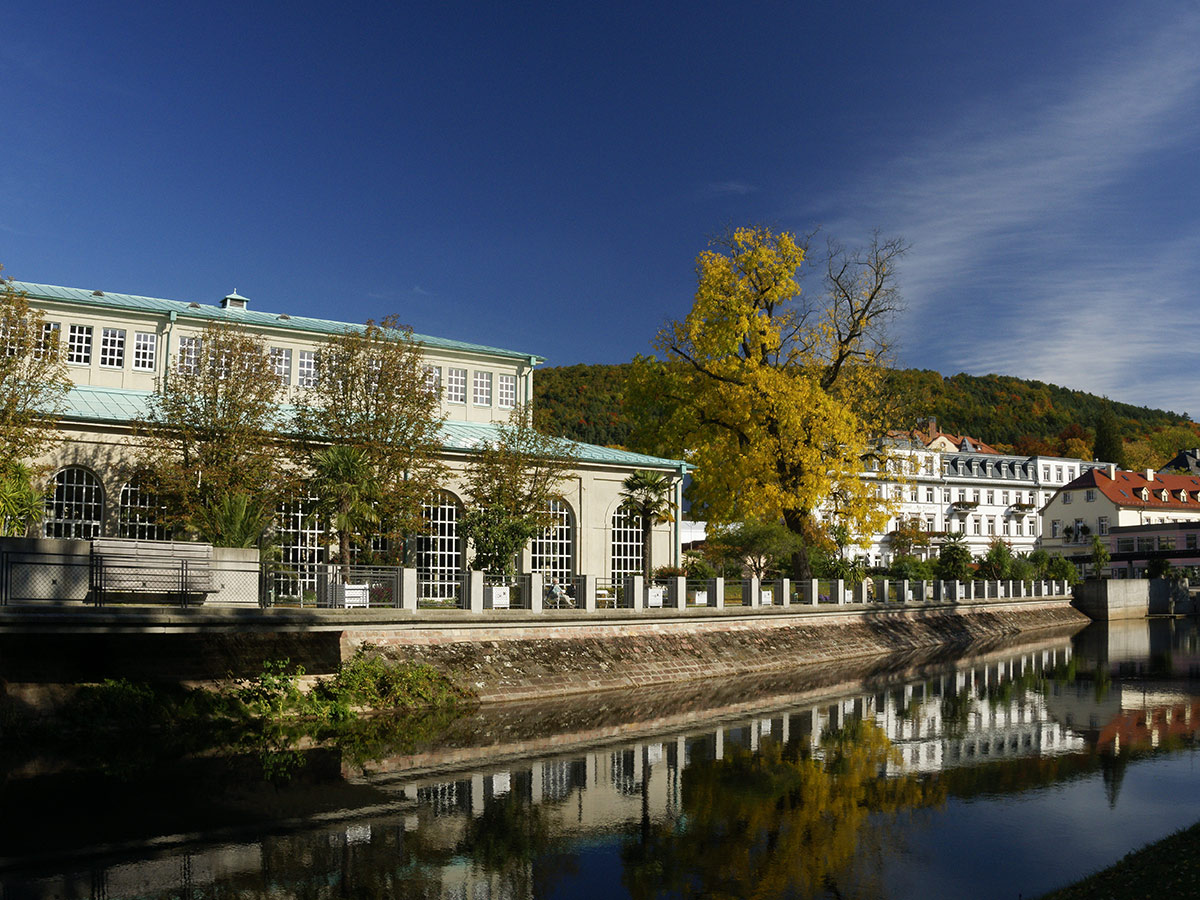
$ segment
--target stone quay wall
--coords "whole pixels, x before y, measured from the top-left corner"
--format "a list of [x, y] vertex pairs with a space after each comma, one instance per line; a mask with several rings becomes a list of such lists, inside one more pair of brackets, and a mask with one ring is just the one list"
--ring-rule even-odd
[[1083, 627], [1089, 620], [1063, 600], [975, 608], [842, 614], [690, 616], [649, 622], [626, 616], [599, 623], [511, 622], [500, 628], [477, 623], [467, 626], [388, 628], [357, 627], [342, 632], [343, 659], [365, 643], [380, 647], [398, 658], [430, 664], [477, 693], [482, 702], [539, 700], [570, 695], [653, 686], [677, 685], [702, 679], [739, 679], [757, 674], [768, 675], [836, 661], [905, 655], [937, 648], [963, 648], [1039, 629]]
[[257, 675], [265, 661], [287, 659], [310, 675], [327, 675], [364, 644], [376, 645], [399, 659], [431, 664], [477, 694], [482, 702], [541, 699], [646, 686], [681, 685], [702, 679], [725, 679], [783, 672], [832, 661], [895, 657], [936, 648], [960, 648], [1040, 629], [1082, 627], [1088, 620], [1063, 597], [883, 610], [836, 609], [673, 610], [654, 611], [605, 610], [584, 618], [569, 613], [498, 611], [466, 616], [460, 612], [431, 612], [418, 618], [387, 610], [317, 611], [122, 608], [34, 610], [6, 607], [0, 615], [0, 689], [24, 684], [67, 685], [117, 678], [197, 683]]

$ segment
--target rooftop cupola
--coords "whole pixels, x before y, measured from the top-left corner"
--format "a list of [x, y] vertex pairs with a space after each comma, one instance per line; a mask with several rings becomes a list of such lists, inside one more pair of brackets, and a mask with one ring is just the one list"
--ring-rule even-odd
[[223, 298], [220, 305], [224, 309], [247, 309], [248, 298], [241, 296], [237, 293], [235, 288], [233, 292]]

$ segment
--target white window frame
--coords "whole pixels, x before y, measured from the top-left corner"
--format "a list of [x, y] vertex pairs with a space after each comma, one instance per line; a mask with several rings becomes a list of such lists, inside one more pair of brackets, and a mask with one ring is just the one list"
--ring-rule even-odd
[[68, 346], [66, 362], [73, 365], [91, 365], [93, 326], [73, 323], [69, 325], [68, 340]]
[[610, 575], [615, 588], [626, 576], [642, 574], [642, 534], [641, 515], [629, 515], [623, 510], [618, 509], [612, 517], [610, 535]]
[[78, 466], [69, 466], [59, 471], [53, 479], [52, 489], [45, 502], [43, 533], [45, 537], [56, 538], [93, 539], [100, 536], [103, 519], [104, 501], [103, 487], [96, 475], [89, 470]]
[[41, 359], [56, 356], [61, 345], [61, 323], [56, 321], [43, 321], [40, 343], [34, 348], [33, 354], [36, 359]]
[[178, 350], [176, 370], [179, 374], [188, 375], [196, 375], [200, 372], [203, 355], [203, 340], [201, 336], [187, 335], [179, 335]]
[[442, 390], [442, 367], [434, 365], [424, 365], [423, 369], [426, 388], [436, 397], [440, 397]]
[[120, 369], [124, 368], [126, 329], [103, 327], [101, 333], [99, 364], [100, 368], [113, 369]]
[[304, 388], [315, 388], [317, 384], [317, 352], [308, 350], [300, 350], [297, 354], [297, 386]]
[[292, 349], [283, 347], [272, 346], [268, 350], [273, 372], [284, 386], [291, 384], [292, 354]]
[[448, 599], [456, 596], [463, 563], [463, 542], [458, 528], [459, 506], [454, 496], [445, 491], [423, 504], [422, 510], [427, 526], [427, 532], [419, 536], [417, 542], [417, 564], [421, 599]]
[[123, 485], [120, 497], [118, 511], [118, 536], [125, 539], [167, 541], [167, 531], [162, 522], [162, 515], [165, 509], [150, 492], [142, 490], [138, 481], [134, 480]]
[[539, 530], [531, 542], [531, 571], [542, 574], [547, 587], [551, 584], [551, 580], [557, 578], [560, 584], [565, 584], [573, 575], [574, 545], [574, 520], [569, 506], [562, 499], [552, 499], [549, 503], [548, 513], [553, 519], [553, 524]]
[[497, 388], [497, 407], [504, 409], [511, 409], [516, 407], [517, 401], [517, 377], [514, 375], [500, 374], [498, 377]]
[[493, 377], [492, 372], [476, 370], [473, 374], [472, 393], [473, 406], [490, 407], [492, 403]]
[[446, 372], [445, 395], [445, 402], [453, 404], [466, 404], [467, 368], [448, 367]]
[[152, 332], [135, 332], [131, 366], [134, 371], [154, 371], [156, 366], [157, 348], [157, 334]]

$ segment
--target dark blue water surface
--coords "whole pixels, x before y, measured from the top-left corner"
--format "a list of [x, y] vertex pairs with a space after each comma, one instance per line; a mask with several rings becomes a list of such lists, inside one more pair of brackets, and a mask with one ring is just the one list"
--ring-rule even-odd
[[1107, 866], [1129, 851], [1200, 820], [1200, 765], [1194, 748], [1200, 721], [1200, 644], [1193, 622], [1163, 620], [1031, 636], [1011, 646], [978, 648], [959, 658], [908, 658], [655, 694], [571, 699], [558, 704], [481, 710], [430, 735], [415, 735], [410, 724], [365, 746], [217, 749], [172, 756], [131, 752], [102, 765], [36, 757], [13, 763], [2, 786], [1, 898], [401, 897], [492, 898], [688, 897], [1030, 898]]

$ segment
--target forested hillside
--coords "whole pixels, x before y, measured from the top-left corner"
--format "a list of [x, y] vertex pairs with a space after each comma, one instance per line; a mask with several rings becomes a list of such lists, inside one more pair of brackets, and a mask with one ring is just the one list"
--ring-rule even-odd
[[[1200, 428], [1181, 414], [1109, 401], [1095, 395], [1050, 384], [997, 375], [973, 376], [962, 374], [946, 377], [934, 371], [909, 369], [892, 373], [892, 389], [906, 398], [911, 425], [933, 416], [942, 430], [972, 435], [1003, 451], [1092, 457], [1096, 425], [1105, 407], [1110, 407], [1125, 449], [1126, 463], [1132, 468], [1161, 465], [1183, 447], [1200, 446]], [[625, 408], [624, 387], [630, 364], [614, 365], [579, 365], [538, 370], [535, 376], [535, 401], [538, 424], [549, 433], [597, 444], [648, 449], [630, 446], [637, 411]]]

